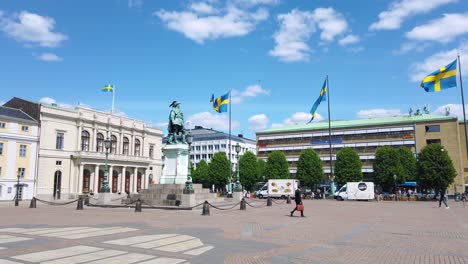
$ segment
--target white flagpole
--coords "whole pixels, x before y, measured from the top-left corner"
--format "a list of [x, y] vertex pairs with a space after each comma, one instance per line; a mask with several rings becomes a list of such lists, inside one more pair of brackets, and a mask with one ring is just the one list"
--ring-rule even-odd
[[113, 86], [113, 89], [112, 94], [113, 92], [112, 100], [112, 104], [111, 113], [114, 113], [114, 106], [115, 94], [116, 88], [117, 87]]

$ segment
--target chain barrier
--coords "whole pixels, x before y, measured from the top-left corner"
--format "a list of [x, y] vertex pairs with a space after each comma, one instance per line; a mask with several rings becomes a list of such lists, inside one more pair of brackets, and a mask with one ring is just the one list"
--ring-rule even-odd
[[42, 203], [49, 205], [59, 206], [63, 205], [67, 205], [77, 202], [79, 199], [74, 200], [69, 202], [61, 203], [54, 202], [42, 200], [38, 198], [36, 198], [36, 200]]
[[241, 202], [239, 202], [235, 204], [231, 207], [227, 208], [223, 208], [215, 206], [208, 202], [208, 206], [209, 205], [214, 208], [220, 210], [230, 210], [234, 208], [239, 205], [240, 205]]
[[97, 201], [98, 199], [88, 195], [89, 196], [84, 197], [86, 198], [89, 198]]
[[128, 197], [129, 196], [125, 195], [123, 196], [118, 198], [112, 199], [110, 200], [112, 201], [116, 201], [124, 199]]
[[[203, 202], [201, 203], [191, 207], [181, 207], [180, 209], [183, 210], [191, 210], [195, 208], [203, 205], [205, 203]], [[163, 208], [161, 207], [154, 206], [152, 205], [147, 203], [142, 200], [141, 199], [142, 204], [144, 204], [151, 208], [159, 209]], [[176, 210], [180, 210], [179, 209], [179, 207], [168, 207], [167, 208]]]
[[260, 206], [253, 205], [251, 204], [247, 201], [245, 201], [247, 205], [248, 205], [253, 208], [261, 208], [265, 206], [266, 206], [267, 201], [263, 202], [262, 202]]
[[286, 200], [282, 200], [281, 202], [274, 201], [276, 200], [274, 199], [271, 200], [276, 204], [285, 204]]

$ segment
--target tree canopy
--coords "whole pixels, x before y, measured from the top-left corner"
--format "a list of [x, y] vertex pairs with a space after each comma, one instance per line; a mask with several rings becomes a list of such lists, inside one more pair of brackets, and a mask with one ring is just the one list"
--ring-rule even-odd
[[204, 188], [210, 188], [213, 183], [210, 179], [209, 176], [209, 166], [205, 160], [201, 160], [198, 164], [196, 169], [193, 175], [193, 182], [202, 184]]
[[224, 185], [226, 185], [228, 181], [230, 172], [229, 160], [227, 159], [226, 154], [225, 152], [218, 152], [213, 155], [213, 157], [209, 166], [209, 181], [219, 188], [224, 188]]
[[424, 188], [433, 188], [438, 190], [443, 189], [445, 190], [449, 185], [453, 183], [457, 173], [449, 156], [446, 150], [439, 144], [429, 144], [422, 149], [418, 156], [417, 169], [417, 181], [420, 186]]
[[352, 149], [348, 147], [339, 150], [336, 156], [335, 171], [336, 180], [340, 185], [349, 182], [357, 182], [362, 181], [363, 177], [362, 172], [362, 163], [360, 159], [358, 154]]
[[255, 183], [259, 181], [257, 159], [255, 155], [251, 152], [247, 151], [240, 157], [239, 162], [239, 169], [240, 181], [246, 191], [247, 190], [252, 191], [255, 184]]
[[[398, 184], [405, 182], [405, 173], [400, 162], [399, 156], [397, 151], [395, 148], [388, 146], [383, 146], [377, 148], [373, 165], [375, 183], [381, 186], [385, 189], [389, 190], [393, 187], [395, 183]], [[396, 175], [396, 180], [394, 180], [394, 175]]]
[[276, 150], [271, 152], [268, 156], [265, 172], [266, 179], [288, 179], [290, 174], [289, 171], [288, 162], [287, 162], [285, 154], [281, 151]]
[[417, 162], [415, 157], [410, 148], [406, 147], [407, 146], [403, 146], [397, 149], [397, 150], [399, 157], [405, 176], [405, 180], [408, 181], [416, 181]]
[[324, 178], [324, 174], [322, 166], [322, 162], [319, 155], [312, 149], [306, 149], [301, 151], [298, 162], [297, 169], [297, 177], [299, 180], [301, 186], [313, 187], [314, 184], [317, 184], [322, 182]]
[[263, 178], [267, 176], [265, 175], [266, 167], [266, 161], [262, 159], [258, 159], [257, 164], [257, 168], [258, 172], [257, 173], [259, 181], [263, 181]]

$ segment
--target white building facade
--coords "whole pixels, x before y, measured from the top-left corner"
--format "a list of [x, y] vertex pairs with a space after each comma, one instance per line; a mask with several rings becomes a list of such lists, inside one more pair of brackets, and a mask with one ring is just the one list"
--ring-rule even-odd
[[162, 165], [161, 158], [162, 130], [148, 127], [144, 122], [104, 112], [78, 107], [73, 110], [61, 108], [52, 105], [41, 105], [40, 110], [41, 129], [39, 155], [39, 170], [37, 181], [37, 197], [45, 199], [65, 199], [76, 198], [78, 194], [98, 193], [104, 178], [106, 155], [105, 140], [109, 139], [111, 143], [108, 152], [108, 180], [110, 189], [116, 196], [128, 193], [136, 193], [141, 189], [148, 188], [149, 182], [158, 182], [161, 174]]
[[39, 135], [38, 126], [38, 122], [27, 114], [20, 110], [2, 106], [0, 106], [0, 201], [13, 201], [18, 193], [18, 200], [30, 199], [34, 196], [37, 162], [37, 151]]

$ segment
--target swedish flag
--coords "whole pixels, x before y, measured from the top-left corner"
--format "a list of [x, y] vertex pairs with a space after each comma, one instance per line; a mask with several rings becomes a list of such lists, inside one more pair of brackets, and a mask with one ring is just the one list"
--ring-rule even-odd
[[427, 92], [439, 92], [442, 90], [455, 87], [457, 86], [456, 81], [457, 59], [452, 62], [446, 66], [439, 69], [430, 74], [421, 81], [421, 87]]
[[320, 94], [319, 96], [316, 100], [311, 109], [310, 112], [312, 114], [312, 118], [311, 119], [308, 123], [311, 123], [313, 120], [315, 118], [318, 107], [322, 101], [326, 101], [327, 82], [327, 80], [325, 80], [322, 89], [320, 90]]
[[114, 86], [109, 84], [104, 86], [101, 88], [102, 91], [107, 92], [113, 92], [114, 88]]
[[211, 99], [210, 101], [214, 110], [219, 113], [225, 112], [229, 111], [227, 107], [229, 103], [229, 92], [215, 99], [213, 94]]

